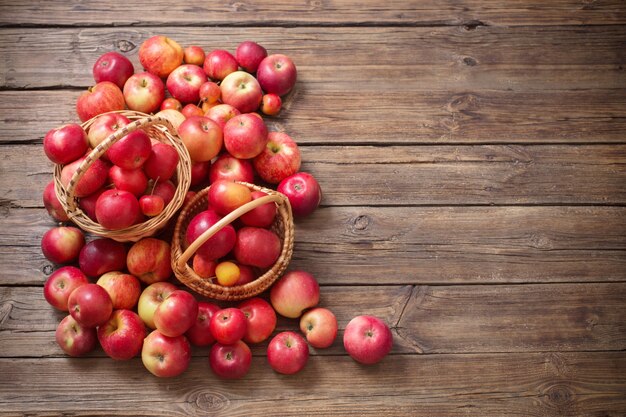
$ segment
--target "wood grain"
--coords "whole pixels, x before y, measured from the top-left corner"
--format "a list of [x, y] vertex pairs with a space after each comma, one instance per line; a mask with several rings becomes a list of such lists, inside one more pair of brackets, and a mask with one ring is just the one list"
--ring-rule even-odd
[[[306, 368], [295, 377], [274, 374], [264, 358], [253, 357], [251, 371], [244, 379], [236, 381], [219, 380], [211, 374], [206, 358], [194, 358], [186, 373], [179, 377], [165, 380], [155, 378], [144, 369], [139, 358], [122, 363], [104, 359], [0, 359], [0, 366], [4, 376], [0, 383], [0, 415], [45, 415], [58, 414], [187, 416], [192, 415], [239, 416], [264, 415], [369, 415], [456, 416], [460, 414], [473, 416], [500, 415], [532, 417], [590, 415], [619, 416], [626, 407], [626, 359], [621, 352], [560, 353], [463, 355], [393, 355], [374, 367], [359, 366], [348, 357], [311, 357]], [[16, 391], [15, 386], [30, 387]]]
[[510, 26], [521, 25], [572, 25], [613, 24], [626, 22], [626, 12], [620, 0], [585, 2], [570, 0], [556, 0], [545, 2], [539, 0], [506, 2], [496, 1], [466, 0], [461, 3], [451, 0], [410, 2], [394, 0], [381, 3], [374, 0], [358, 1], [271, 1], [267, 0], [215, 2], [211, 3], [195, 0], [177, 4], [162, 0], [152, 1], [148, 4], [136, 1], [126, 2], [123, 8], [107, 8], [95, 0], [75, 2], [54, 0], [42, 2], [1, 3], [0, 8], [0, 25], [78, 25], [82, 26], [147, 25], [162, 25], [166, 24], [206, 26], [225, 25], [237, 26], [242, 25], [297, 25], [301, 26], [316, 25], [471, 25], [481, 24]]
[[[322, 201], [323, 206], [353, 205], [358, 206], [401, 205], [534, 204], [626, 204], [626, 145], [586, 145], [582, 146], [542, 145], [515, 146], [489, 145], [485, 146], [405, 146], [391, 147], [357, 146], [302, 147], [302, 170], [311, 172], [320, 183], [324, 194]], [[52, 180], [52, 163], [45, 162], [41, 145], [12, 145], [0, 147], [0, 188], [3, 192], [3, 204], [21, 207], [42, 207], [41, 193], [48, 182]]]
[[[507, 207], [330, 207], [321, 209], [309, 218], [298, 220], [296, 224], [296, 245], [290, 268], [311, 271], [322, 284], [357, 285], [363, 283], [390, 284], [513, 283], [618, 281], [626, 279], [626, 209], [622, 207]], [[0, 259], [5, 271], [0, 276], [0, 285], [41, 285], [55, 267], [43, 257], [40, 248], [40, 237], [55, 224], [43, 209], [6, 209], [0, 219]], [[390, 274], [390, 260], [393, 260], [393, 270]]]
[[[316, 28], [237, 28], [168, 27], [160, 27], [159, 31], [184, 45], [198, 44], [208, 51], [220, 47], [234, 52], [240, 42], [251, 38], [262, 44], [272, 53], [284, 53], [292, 57], [299, 70], [298, 89], [302, 92], [317, 91], [321, 93], [346, 92], [352, 97], [362, 92], [405, 94], [409, 92], [484, 90], [527, 91], [601, 89], [623, 88], [626, 83], [626, 52], [623, 46], [626, 42], [625, 26], [602, 26], [574, 32], [568, 27], [522, 27], [516, 28], [482, 27], [472, 30], [457, 28], [340, 27], [328, 28], [321, 32]], [[151, 28], [124, 27], [120, 28], [43, 29], [29, 28], [0, 29], [0, 54], [4, 58], [0, 63], [0, 88], [13, 88], [86, 87], [93, 84], [92, 65], [104, 52], [117, 51], [127, 56], [139, 72], [138, 50], [143, 41], [155, 33]], [[325, 100], [324, 107], [332, 103]]]
[[[320, 305], [333, 311], [342, 330], [353, 317], [363, 314], [379, 316], [395, 330], [393, 353], [454, 353], [599, 351], [622, 350], [626, 348], [626, 283], [603, 283], [594, 285], [572, 284], [498, 286], [473, 285], [469, 286], [322, 286]], [[34, 357], [64, 356], [54, 341], [54, 330], [66, 313], [54, 311], [43, 298], [41, 287], [0, 287], [0, 357]], [[320, 355], [345, 354], [342, 343], [343, 332], [341, 330], [332, 348], [317, 351]], [[280, 319], [277, 331], [298, 331], [298, 320]], [[254, 349], [255, 355], [263, 355], [266, 348], [265, 344]], [[207, 348], [197, 350], [197, 355], [207, 355]], [[102, 356], [103, 352], [99, 350], [96, 355]], [[29, 338], [23, 337], [25, 331]]]

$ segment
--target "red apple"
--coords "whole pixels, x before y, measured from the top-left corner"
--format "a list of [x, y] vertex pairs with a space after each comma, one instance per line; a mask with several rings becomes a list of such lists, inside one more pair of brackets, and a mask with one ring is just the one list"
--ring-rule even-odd
[[393, 336], [388, 326], [378, 317], [366, 315], [362, 315], [352, 319], [345, 328], [343, 340], [345, 349], [354, 360], [363, 364], [373, 364], [379, 362], [390, 352], [393, 342]]
[[136, 197], [143, 195], [146, 190], [148, 184], [148, 180], [143, 170], [141, 169], [125, 169], [113, 164], [109, 171], [109, 176], [116, 189], [130, 192]]
[[173, 200], [176, 190], [176, 186], [169, 180], [165, 181], [159, 181], [153, 186], [152, 193], [154, 195], [160, 196], [164, 201], [164, 206], [167, 207], [169, 203]]
[[214, 259], [209, 259], [201, 254], [195, 254], [192, 261], [192, 266], [195, 273], [199, 276], [203, 278], [210, 278], [215, 276], [215, 272], [217, 263]]
[[[85, 197], [95, 192], [104, 185], [108, 177], [108, 172], [110, 165], [101, 159], [95, 159], [75, 186], [74, 191], [75, 197]], [[86, 157], [82, 157], [77, 160], [63, 167], [61, 173], [61, 182], [66, 189], [69, 187], [69, 183], [74, 174]]]
[[239, 263], [264, 269], [268, 268], [274, 264], [280, 256], [282, 246], [279, 237], [272, 231], [267, 229], [254, 227], [243, 227], [237, 231], [237, 237], [233, 252], [235, 257]]
[[185, 105], [181, 111], [185, 118], [198, 117], [202, 117], [204, 114], [204, 110], [196, 105], [197, 104], [190, 103], [186, 105]]
[[98, 116], [89, 127], [87, 135], [90, 147], [94, 148], [116, 131], [130, 123], [129, 119], [123, 115], [118, 113], [107, 113]]
[[55, 334], [56, 341], [63, 351], [69, 355], [75, 357], [81, 356], [95, 349], [97, 342], [96, 329], [92, 327], [87, 327], [80, 325], [71, 315], [67, 315], [58, 325]]
[[247, 321], [243, 311], [233, 307], [223, 309], [215, 313], [211, 318], [209, 329], [211, 333], [217, 342], [226, 345], [232, 344], [243, 338], [246, 334], [247, 328]]
[[150, 179], [164, 181], [168, 180], [175, 174], [179, 159], [178, 153], [174, 147], [165, 143], [157, 143], [152, 146], [150, 154], [148, 158], [142, 167], [145, 173]]
[[[229, 253], [234, 247], [236, 239], [236, 232], [232, 225], [226, 225], [198, 248], [197, 253], [208, 259], [217, 259], [222, 257]], [[198, 237], [222, 218], [213, 210], [206, 210], [196, 215], [190, 222], [186, 231], [186, 243], [189, 245], [195, 241]]]
[[80, 208], [92, 221], [97, 222], [95, 211], [96, 204], [97, 200], [102, 193], [108, 189], [103, 187], [92, 193], [87, 196], [80, 198], [79, 203]]
[[222, 102], [233, 106], [238, 109], [241, 113], [248, 113], [256, 111], [262, 102], [263, 92], [256, 78], [252, 75], [243, 71], [235, 71], [226, 76], [220, 84], [221, 96]]
[[139, 203], [141, 211], [145, 216], [152, 217], [156, 216], [162, 213], [165, 205], [163, 198], [157, 195], [144, 195], [139, 198]]
[[169, 337], [162, 334], [157, 330], [155, 330], [146, 337], [144, 341], [141, 355], [144, 366], [154, 375], [158, 377], [173, 377], [182, 374], [188, 367], [191, 360], [191, 347], [188, 341], [184, 336]]
[[121, 138], [107, 150], [107, 156], [112, 163], [126, 169], [137, 169], [143, 166], [145, 162], [151, 154], [152, 145], [149, 136], [142, 130], [136, 130]]
[[83, 233], [79, 228], [62, 226], [49, 229], [43, 236], [41, 240], [41, 248], [45, 257], [52, 262], [59, 264], [73, 263], [78, 258], [79, 254], [85, 243], [85, 238]]
[[224, 216], [252, 200], [251, 191], [247, 186], [227, 180], [219, 180], [211, 184], [207, 194], [209, 206], [219, 214]]
[[115, 230], [123, 229], [133, 225], [139, 216], [140, 212], [139, 202], [133, 194], [127, 191], [116, 189], [110, 189], [101, 194], [96, 203], [96, 216], [98, 223], [106, 229]]
[[180, 112], [183, 108], [182, 103], [178, 100], [172, 97], [168, 97], [163, 100], [160, 106], [160, 110], [175, 110]]
[[252, 359], [251, 350], [243, 341], [239, 340], [232, 344], [225, 344], [217, 343], [212, 346], [209, 356], [209, 363], [212, 370], [217, 376], [226, 379], [239, 379], [245, 376], [249, 371]]
[[170, 294], [178, 289], [175, 285], [169, 282], [157, 282], [147, 286], [140, 295], [137, 306], [137, 310], [139, 315], [148, 328], [154, 329], [156, 328], [154, 321], [154, 314], [157, 308]]
[[161, 78], [165, 78], [176, 68], [182, 64], [184, 56], [184, 50], [177, 42], [167, 37], [161, 35], [157, 35], [150, 38], [143, 42], [138, 53], [140, 62], [145, 70]]
[[68, 309], [72, 317], [81, 325], [87, 327], [95, 327], [105, 323], [109, 318], [113, 310], [112, 302], [110, 297], [105, 289], [97, 284], [87, 283], [76, 288], [70, 295], [68, 299]]
[[299, 149], [296, 143], [290, 136], [285, 133], [279, 132], [269, 132], [267, 145], [261, 153], [253, 159], [253, 164], [256, 171], [263, 180], [272, 184], [278, 184], [284, 179], [298, 172], [301, 164], [301, 158]]
[[123, 92], [124, 98], [129, 109], [145, 113], [151, 113], [157, 111], [165, 98], [165, 86], [162, 80], [157, 76], [148, 72], [143, 72], [132, 75], [123, 86]]
[[70, 220], [66, 213], [56, 195], [54, 181], [50, 181], [46, 186], [43, 193], [43, 200], [44, 206], [49, 214], [55, 221], [60, 222], [64, 222]]
[[276, 312], [287, 318], [296, 318], [300, 317], [305, 309], [314, 307], [318, 304], [320, 292], [318, 283], [312, 275], [304, 271], [289, 271], [273, 285], [270, 291], [270, 301]]
[[268, 93], [263, 96], [261, 106], [260, 108], [263, 113], [270, 116], [278, 115], [282, 107], [282, 99], [276, 94], [272, 93]]
[[222, 130], [217, 123], [207, 117], [201, 116], [194, 116], [185, 120], [178, 128], [178, 133], [182, 141], [187, 149], [192, 160], [196, 162], [202, 162], [209, 161], [218, 155], [222, 147], [223, 139], [223, 135]]
[[97, 277], [107, 272], [122, 270], [126, 268], [126, 264], [127, 250], [124, 244], [108, 238], [99, 238], [89, 242], [84, 246], [79, 255], [79, 262], [80, 268], [88, 277]]
[[303, 217], [310, 215], [320, 205], [322, 197], [322, 191], [317, 180], [311, 174], [304, 172], [299, 172], [282, 180], [277, 187], [277, 191], [288, 197], [294, 216]]
[[250, 183], [254, 183], [254, 172], [252, 164], [249, 160], [236, 158], [226, 152], [218, 156], [218, 157], [210, 167], [209, 178], [211, 184], [217, 182], [218, 180], [241, 181]]
[[236, 53], [236, 59], [240, 67], [241, 67], [246, 71], [250, 73], [255, 73], [260, 63], [267, 55], [267, 50], [259, 44], [252, 41], [244, 41], [237, 46]]
[[134, 357], [141, 352], [146, 332], [144, 324], [139, 316], [133, 311], [126, 309], [121, 309], [113, 312], [111, 316], [107, 322], [98, 327], [97, 334], [98, 339], [105, 353], [114, 360], [128, 360]]
[[207, 346], [215, 342], [215, 340], [210, 331], [210, 323], [212, 316], [220, 310], [220, 307], [215, 304], [208, 302], [198, 302], [198, 312], [196, 320], [190, 329], [185, 334], [192, 345], [199, 346]]
[[289, 331], [278, 333], [270, 342], [267, 349], [267, 355], [268, 361], [273, 370], [282, 374], [294, 374], [302, 370], [307, 365], [309, 354], [308, 346], [303, 337], [296, 333]]
[[53, 272], [46, 281], [43, 291], [44, 297], [48, 303], [58, 310], [64, 311], [68, 311], [68, 300], [70, 295], [74, 289], [89, 282], [84, 273], [77, 268], [72, 266], [64, 266]]
[[95, 86], [90, 87], [87, 91], [81, 93], [76, 102], [76, 111], [81, 121], [86, 121], [100, 114], [112, 111], [124, 110], [125, 106], [124, 96], [120, 88], [114, 83], [108, 81], [98, 82]]
[[199, 46], [191, 45], [193, 46], [188, 46], [184, 48], [184, 53], [183, 62], [186, 64], [190, 64], [200, 66], [204, 65], [205, 57], [205, 53], [203, 49]]
[[[277, 207], [273, 202], [269, 202], [254, 209], [244, 214], [240, 218], [240, 220], [244, 225], [249, 226], [265, 228], [269, 228], [273, 222], [277, 211]], [[254, 191], [251, 193], [252, 201], [262, 197], [267, 196], [267, 194], [261, 191]]]
[[335, 316], [329, 309], [319, 307], [308, 311], [301, 316], [300, 323], [300, 329], [306, 336], [307, 341], [315, 348], [326, 348], [332, 345], [336, 337], [338, 329], [338, 324]]
[[173, 70], [169, 75], [166, 82], [166, 86], [171, 95], [182, 103], [198, 103], [200, 99], [199, 92], [202, 85], [207, 81], [207, 77], [202, 68], [196, 65], [184, 64]]
[[130, 78], [134, 73], [134, 67], [131, 61], [123, 55], [114, 51], [113, 51], [102, 54], [96, 61], [93, 66], [92, 71], [95, 82], [109, 81], [116, 84], [121, 90], [128, 78]]
[[165, 281], [171, 276], [172, 272], [170, 261], [171, 260], [170, 247], [169, 243], [163, 240], [150, 237], [146, 237], [133, 244], [128, 253], [126, 263], [130, 273], [138, 278], [145, 284], [151, 284], [156, 282]]
[[211, 166], [211, 161], [205, 161], [203, 162], [192, 162], [191, 167], [191, 183], [190, 181], [191, 186], [197, 186], [205, 183], [209, 174]]
[[237, 306], [244, 314], [247, 320], [247, 330], [243, 340], [248, 343], [260, 343], [266, 340], [272, 333], [276, 327], [277, 319], [275, 311], [268, 302], [259, 297], [255, 297], [244, 301]]
[[43, 140], [43, 146], [46, 156], [53, 162], [57, 164], [66, 164], [76, 160], [84, 155], [88, 148], [88, 143], [87, 134], [80, 125], [72, 123], [64, 125], [58, 128], [48, 131]]
[[110, 297], [115, 310], [123, 309], [130, 310], [136, 306], [141, 293], [141, 285], [138, 279], [133, 275], [117, 271], [112, 271], [104, 274], [97, 280], [97, 284], [101, 286], [106, 290]]
[[199, 95], [200, 99], [204, 105], [204, 103], [210, 104], [217, 103], [221, 96], [221, 91], [219, 85], [211, 81], [207, 81], [200, 86]]
[[216, 122], [220, 127], [223, 130], [226, 123], [232, 118], [241, 114], [241, 112], [234, 107], [230, 105], [226, 104], [218, 104], [205, 112], [205, 116]]
[[210, 52], [206, 57], [203, 66], [203, 68], [208, 77], [214, 80], [222, 80], [230, 73], [237, 71], [238, 65], [234, 56], [229, 51], [217, 49]]
[[238, 281], [234, 284], [235, 286], [244, 285], [255, 280], [257, 276], [252, 268], [246, 265], [241, 265], [240, 263], [239, 267], [240, 273]]
[[288, 93], [292, 89], [296, 82], [297, 76], [296, 66], [290, 58], [285, 55], [279, 54], [274, 54], [265, 58], [259, 64], [256, 75], [259, 83], [265, 93], [273, 93], [282, 96]]
[[267, 145], [268, 139], [268, 133], [267, 128], [262, 119], [251, 114], [242, 114], [229, 120], [224, 127], [223, 131], [225, 148], [232, 156], [242, 159], [248, 159], [253, 158], [260, 154], [264, 150]]
[[157, 330], [166, 336], [173, 337], [181, 336], [191, 328], [196, 321], [198, 313], [198, 304], [193, 295], [186, 291], [182, 290], [176, 290], [169, 295], [155, 310], [153, 319]]

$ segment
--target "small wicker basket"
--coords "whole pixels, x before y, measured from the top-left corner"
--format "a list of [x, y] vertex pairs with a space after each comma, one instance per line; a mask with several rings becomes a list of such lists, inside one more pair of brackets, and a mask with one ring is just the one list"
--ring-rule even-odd
[[[243, 300], [257, 295], [269, 288], [283, 273], [287, 267], [292, 257], [294, 240], [294, 223], [290, 204], [286, 196], [276, 191], [245, 182], [239, 182], [254, 191], [261, 191], [269, 195], [254, 200], [242, 206], [230, 213], [206, 231], [187, 247], [185, 240], [185, 235], [188, 225], [195, 215], [207, 209], [209, 187], [202, 190], [184, 207], [179, 216], [175, 226], [171, 247], [171, 259], [173, 272], [180, 282], [200, 294], [213, 299], [231, 301]], [[279, 236], [282, 246], [280, 255], [274, 265], [255, 280], [246, 284], [228, 287], [220, 285], [197, 275], [188, 262], [200, 246], [221, 229], [249, 211], [268, 202], [274, 202], [277, 207], [277, 214], [270, 229]]]
[[[54, 172], [55, 191], [58, 199], [71, 221], [85, 231], [90, 233], [122, 242], [137, 241], [144, 237], [152, 236], [164, 227], [182, 205], [191, 182], [191, 161], [188, 151], [178, 136], [174, 133], [176, 130], [166, 118], [158, 116], [153, 116], [139, 112], [126, 110], [116, 112], [130, 119], [131, 123], [121, 128], [112, 134], [92, 150], [78, 168], [69, 182], [66, 189], [61, 180], [61, 173], [63, 166], [56, 164]], [[78, 207], [78, 200], [75, 196], [76, 185], [94, 161], [100, 158], [110, 146], [131, 132], [142, 128], [150, 138], [172, 145], [177, 151], [179, 155], [179, 161], [175, 175], [176, 191], [173, 198], [160, 214], [140, 223], [124, 229], [116, 230], [107, 229], [91, 219]], [[81, 124], [86, 132], [97, 117], [97, 116]]]

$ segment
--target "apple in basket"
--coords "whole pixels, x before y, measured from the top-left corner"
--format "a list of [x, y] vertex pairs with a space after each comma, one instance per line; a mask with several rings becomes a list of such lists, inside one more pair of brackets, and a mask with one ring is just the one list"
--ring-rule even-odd
[[[196, 252], [208, 259], [217, 259], [222, 257], [229, 253], [234, 247], [236, 239], [236, 233], [233, 225], [227, 225], [211, 237], [198, 248]], [[190, 222], [186, 231], [186, 241], [187, 245], [191, 245], [198, 237], [222, 218], [213, 210], [206, 210], [196, 215]]]
[[209, 206], [219, 214], [222, 215], [226, 215], [241, 206], [251, 201], [252, 201], [251, 190], [247, 186], [226, 180], [219, 180], [211, 184], [207, 196]]
[[94, 148], [116, 131], [130, 123], [129, 119], [123, 115], [118, 113], [106, 113], [98, 116], [93, 122], [89, 128], [87, 134], [89, 145]]
[[155, 180], [166, 181], [173, 177], [180, 158], [175, 148], [169, 144], [163, 143], [158, 143], [153, 145], [149, 156], [142, 167], [148, 178]]
[[[275, 218], [277, 211], [277, 207], [273, 202], [269, 202], [258, 207], [242, 215], [240, 218], [241, 223], [247, 226], [251, 226], [265, 228], [269, 228], [272, 224]], [[261, 191], [254, 191], [251, 193], [252, 201], [265, 196], [268, 195]]]
[[238, 230], [233, 251], [235, 257], [239, 263], [246, 265], [263, 269], [271, 267], [278, 259], [281, 253], [282, 245], [279, 237], [273, 231], [263, 228], [246, 226]]
[[[104, 185], [108, 177], [108, 172], [111, 165], [101, 159], [96, 159], [89, 167], [75, 186], [74, 191], [74, 195], [79, 198], [88, 196], [94, 193]], [[63, 167], [61, 173], [61, 182], [67, 190], [70, 181], [76, 171], [85, 159], [84, 156]]]

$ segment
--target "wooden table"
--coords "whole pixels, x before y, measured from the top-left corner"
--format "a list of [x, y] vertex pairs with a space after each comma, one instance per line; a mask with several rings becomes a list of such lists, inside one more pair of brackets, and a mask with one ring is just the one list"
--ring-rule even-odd
[[[622, 0], [436, 1], [178, 1], [125, 2], [117, 7], [98, 1], [50, 0], [0, 3], [0, 264], [0, 415], [232, 415], [621, 416], [626, 414], [626, 7]], [[290, 268], [311, 271], [321, 283], [321, 304], [336, 312], [341, 330], [357, 314], [375, 314], [392, 327], [395, 347], [385, 360], [372, 367], [359, 366], [344, 352], [340, 336], [330, 349], [313, 351], [306, 370], [295, 376], [278, 376], [267, 364], [264, 345], [255, 347], [251, 372], [241, 381], [219, 381], [209, 370], [206, 349], [196, 349], [189, 371], [174, 379], [157, 379], [145, 370], [139, 357], [124, 363], [110, 360], [99, 348], [87, 358], [69, 359], [54, 342], [54, 329], [62, 317], [43, 300], [42, 285], [55, 267], [45, 260], [38, 246], [43, 233], [55, 224], [43, 209], [41, 194], [53, 171], [42, 152], [42, 138], [49, 129], [78, 119], [73, 108], [78, 94], [93, 82], [90, 68], [100, 54], [114, 50], [124, 52], [138, 67], [138, 45], [154, 34], [165, 34], [185, 45], [234, 50], [241, 40], [255, 39], [271, 52], [291, 55], [299, 69], [298, 83], [279, 116], [268, 121], [271, 130], [287, 131], [301, 145], [304, 169], [317, 176], [324, 190], [323, 206], [309, 218], [297, 221], [295, 253]], [[298, 322], [281, 318], [278, 328], [296, 330]]]

